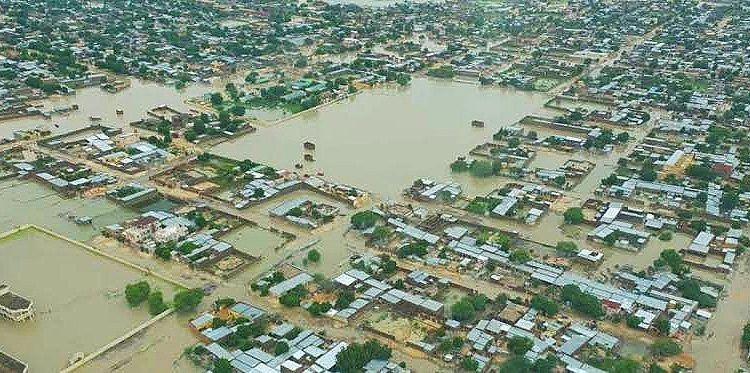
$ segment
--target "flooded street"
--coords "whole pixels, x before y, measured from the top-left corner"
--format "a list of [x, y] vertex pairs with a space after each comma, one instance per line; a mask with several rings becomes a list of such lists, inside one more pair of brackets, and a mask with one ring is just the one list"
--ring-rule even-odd
[[[323, 172], [329, 179], [358, 186], [385, 199], [395, 197], [418, 177], [427, 177], [446, 181], [452, 178], [449, 165], [457, 156], [466, 155], [476, 144], [489, 141], [498, 128], [512, 124], [526, 115], [540, 110], [547, 99], [545, 95], [419, 78], [413, 80], [410, 87], [368, 90], [346, 101], [289, 120], [269, 128], [260, 128], [256, 134], [221, 144], [215, 150], [218, 154], [239, 159], [248, 158], [282, 168], [293, 169], [295, 164], [303, 162], [302, 143], [309, 140], [317, 145], [314, 163], [306, 162], [304, 172]], [[475, 181], [468, 178], [461, 180], [469, 192], [486, 184], [486, 180]], [[475, 119], [484, 120], [487, 126], [483, 129], [473, 128], [469, 123]]]

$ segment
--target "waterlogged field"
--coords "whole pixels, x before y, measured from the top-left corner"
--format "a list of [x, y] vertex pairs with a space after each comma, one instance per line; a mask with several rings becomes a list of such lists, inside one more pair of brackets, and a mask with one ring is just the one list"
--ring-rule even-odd
[[32, 228], [10, 235], [0, 241], [0, 282], [9, 284], [13, 291], [31, 299], [37, 311], [35, 320], [24, 323], [14, 323], [0, 319], [0, 348], [28, 363], [32, 372], [53, 372], [64, 368], [73, 355], [80, 352], [88, 354], [122, 335], [150, 318], [146, 305], [136, 308], [129, 307], [124, 298], [124, 289], [127, 284], [144, 279], [164, 293], [165, 299], [171, 299], [174, 291], [171, 285], [153, 278], [147, 278], [143, 273], [122, 264], [90, 252], [75, 244], [58, 238]]

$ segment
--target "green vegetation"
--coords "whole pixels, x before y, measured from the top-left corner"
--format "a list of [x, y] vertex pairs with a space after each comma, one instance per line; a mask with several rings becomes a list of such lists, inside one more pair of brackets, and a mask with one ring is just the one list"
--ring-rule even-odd
[[405, 258], [412, 255], [416, 256], [423, 257], [428, 254], [427, 250], [428, 244], [426, 241], [416, 241], [418, 242], [410, 243], [400, 247], [397, 251], [397, 256], [400, 258]]
[[577, 207], [573, 207], [567, 209], [564, 213], [564, 223], [569, 224], [577, 225], [583, 223], [584, 219], [583, 210]]
[[381, 242], [385, 240], [389, 237], [392, 232], [391, 229], [386, 226], [382, 225], [379, 225], [375, 227], [371, 236], [373, 240], [377, 242]]
[[296, 307], [300, 305], [302, 298], [307, 295], [307, 289], [301, 285], [300, 285], [288, 291], [279, 297], [279, 302], [283, 305], [289, 307]]
[[548, 354], [545, 358], [541, 358], [532, 363], [523, 356], [512, 356], [503, 362], [500, 366], [498, 370], [499, 373], [549, 373], [553, 372], [558, 362], [556, 357], [552, 354]]
[[495, 167], [491, 161], [481, 160], [475, 160], [470, 166], [469, 170], [472, 176], [483, 178], [489, 177], [495, 175]]
[[673, 237], [673, 233], [670, 231], [665, 230], [665, 231], [660, 232], [658, 239], [662, 241], [671, 241]]
[[520, 249], [516, 250], [515, 250], [510, 253], [509, 260], [514, 263], [525, 263], [531, 260], [532, 259], [530, 255], [527, 251]]
[[500, 202], [500, 200], [495, 198], [478, 196], [473, 199], [465, 208], [469, 212], [480, 215], [484, 215], [488, 212], [495, 208]]
[[451, 171], [454, 172], [464, 172], [469, 170], [469, 166], [467, 162], [465, 160], [459, 159], [450, 164]]
[[362, 230], [374, 227], [378, 219], [378, 215], [372, 211], [368, 210], [355, 213], [350, 219], [351, 225], [357, 229]]
[[668, 319], [662, 317], [657, 319], [653, 322], [653, 326], [657, 331], [660, 335], [665, 336], [669, 335], [670, 328], [670, 324]]
[[349, 306], [355, 299], [355, 295], [353, 291], [349, 290], [343, 290], [338, 294], [336, 302], [334, 308], [338, 310], [341, 310]]
[[312, 249], [308, 251], [306, 259], [310, 262], [314, 263], [318, 263], [321, 259], [321, 255], [319, 251], [315, 249]]
[[741, 343], [742, 347], [746, 349], [750, 348], [750, 322], [743, 327], [743, 330], [741, 338]]
[[634, 315], [631, 315], [627, 317], [626, 321], [626, 325], [630, 328], [634, 329], [638, 329], [640, 324], [643, 320], [639, 317]]
[[685, 265], [683, 263], [682, 257], [679, 253], [672, 249], [668, 249], [662, 251], [659, 258], [654, 261], [654, 266], [658, 268], [666, 266], [670, 267], [672, 273], [679, 275], [689, 272], [689, 268]]
[[569, 257], [574, 256], [578, 253], [578, 247], [574, 242], [570, 241], [562, 241], [557, 243], [556, 247], [556, 251], [558, 255], [565, 257]]
[[446, 65], [442, 66], [428, 70], [427, 75], [431, 77], [450, 79], [454, 78], [457, 74], [453, 68], [453, 67]]
[[514, 336], [507, 340], [507, 348], [510, 353], [517, 356], [522, 356], [533, 347], [533, 341], [525, 337], [519, 336]]
[[670, 338], [660, 338], [655, 340], [649, 349], [652, 354], [657, 357], [664, 357], [673, 356], [682, 353], [682, 347]]
[[245, 324], [238, 326], [237, 332], [236, 334], [242, 338], [251, 338], [257, 337], [264, 334], [268, 328], [269, 322], [266, 318], [262, 317], [255, 320], [249, 324]]
[[134, 307], [139, 305], [143, 302], [147, 300], [150, 292], [151, 291], [150, 286], [146, 281], [140, 281], [135, 283], [127, 285], [125, 291], [126, 300], [131, 307]]
[[478, 312], [484, 311], [489, 300], [486, 296], [481, 294], [474, 296], [466, 296], [451, 306], [451, 317], [458, 321], [468, 321], [472, 320], [476, 317]]
[[221, 359], [216, 360], [213, 367], [212, 372], [217, 373], [231, 373], [233, 372], [233, 368], [230, 363], [229, 360], [221, 358]]
[[321, 303], [317, 302], [313, 302], [308, 308], [308, 312], [314, 316], [318, 316], [327, 312], [332, 308], [331, 304], [327, 302], [323, 302]]
[[557, 302], [553, 300], [542, 295], [537, 295], [532, 298], [531, 302], [531, 306], [539, 311], [543, 314], [548, 317], [552, 317], [556, 315], [559, 311], [559, 306]]
[[278, 341], [274, 347], [273, 354], [276, 356], [278, 356], [285, 353], [289, 351], [289, 346], [286, 342], [282, 341]]
[[479, 367], [479, 363], [474, 359], [470, 356], [465, 356], [462, 360], [460, 365], [462, 370], [470, 372], [475, 372], [477, 371]]
[[191, 311], [195, 310], [202, 300], [204, 295], [202, 290], [197, 288], [189, 289], [178, 291], [174, 296], [173, 302], [175, 310], [181, 313], [191, 312]]
[[337, 355], [337, 361], [336, 366], [341, 373], [352, 373], [359, 372], [366, 364], [372, 360], [389, 360], [392, 354], [391, 349], [374, 340], [369, 340], [362, 344], [354, 342], [349, 345]]
[[583, 293], [578, 286], [570, 284], [564, 286], [561, 290], [560, 296], [562, 301], [566, 303], [569, 303], [574, 310], [582, 314], [595, 318], [599, 318], [605, 315], [601, 302], [595, 296]]
[[684, 279], [677, 284], [677, 287], [680, 291], [683, 297], [693, 300], [697, 301], [700, 307], [711, 307], [711, 308], [716, 306], [716, 300], [712, 298], [708, 295], [701, 292], [700, 289], [701, 285], [697, 280], [693, 279]]
[[153, 317], [160, 314], [168, 309], [168, 306], [164, 302], [162, 293], [158, 290], [154, 290], [149, 294], [148, 299], [149, 312]]

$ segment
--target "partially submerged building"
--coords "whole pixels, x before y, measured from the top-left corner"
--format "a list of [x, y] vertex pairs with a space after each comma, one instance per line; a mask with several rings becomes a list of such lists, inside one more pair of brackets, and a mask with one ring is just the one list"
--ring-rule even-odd
[[11, 291], [9, 285], [5, 284], [0, 284], [0, 316], [16, 322], [21, 322], [33, 319], [35, 312], [32, 301]]

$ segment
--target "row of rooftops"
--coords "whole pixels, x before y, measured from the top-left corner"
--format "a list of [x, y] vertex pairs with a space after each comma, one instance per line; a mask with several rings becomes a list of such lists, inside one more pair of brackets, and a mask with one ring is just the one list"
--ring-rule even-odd
[[[289, 346], [289, 350], [277, 356], [271, 354], [258, 347], [254, 347], [247, 350], [228, 350], [221, 345], [221, 341], [237, 331], [238, 325], [230, 327], [224, 326], [215, 329], [209, 328], [200, 331], [203, 339], [208, 341], [203, 345], [209, 353], [216, 359], [224, 359], [229, 360], [232, 367], [238, 372], [257, 373], [271, 372], [320, 373], [332, 371], [336, 364], [338, 354], [348, 346], [347, 342], [330, 340], [318, 335], [313, 331], [308, 329], [301, 330], [296, 336], [289, 336], [296, 328], [292, 324], [282, 323], [273, 326], [268, 332], [254, 339], [262, 345], [274, 345], [278, 342], [284, 342]], [[265, 311], [244, 303], [237, 303], [229, 307], [229, 312], [235, 317], [246, 317], [251, 322], [265, 315]], [[374, 360], [369, 362], [363, 369], [368, 373], [404, 372], [394, 362]], [[191, 326], [198, 330], [211, 324], [215, 316], [209, 312], [201, 315], [191, 321]]]

